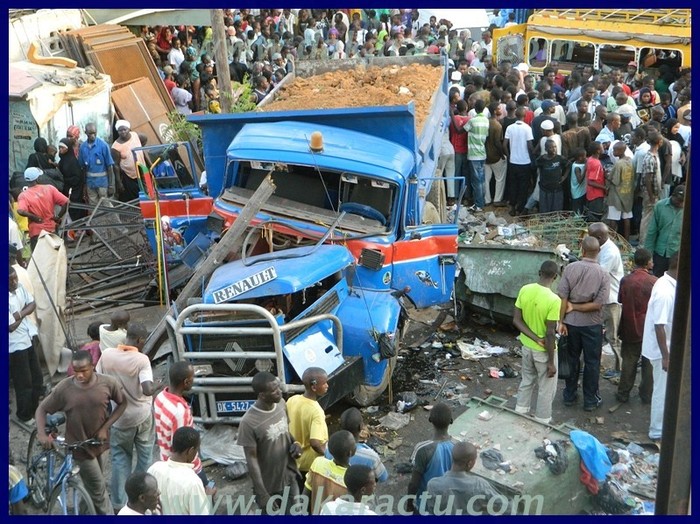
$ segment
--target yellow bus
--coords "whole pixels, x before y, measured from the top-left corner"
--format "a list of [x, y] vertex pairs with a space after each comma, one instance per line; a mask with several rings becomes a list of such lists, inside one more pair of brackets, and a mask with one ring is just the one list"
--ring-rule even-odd
[[605, 71], [609, 68], [620, 68], [624, 71], [630, 62], [636, 62], [640, 71], [666, 64], [674, 68], [691, 66], [691, 9], [570, 9], [566, 10], [542, 9], [534, 12], [526, 23], [494, 30], [493, 38], [495, 45], [494, 62], [510, 60], [514, 65], [523, 62], [527, 63], [531, 71], [540, 72], [553, 61], [557, 61], [560, 72], [569, 73], [579, 65], [591, 65], [597, 70]]

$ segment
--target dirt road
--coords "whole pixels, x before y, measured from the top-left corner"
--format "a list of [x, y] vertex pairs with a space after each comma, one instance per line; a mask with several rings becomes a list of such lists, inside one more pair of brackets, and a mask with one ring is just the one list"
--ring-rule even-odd
[[[508, 348], [517, 348], [516, 332], [505, 326], [488, 324], [480, 325], [481, 318], [469, 317], [463, 326], [456, 326], [449, 314], [436, 331], [431, 326], [440, 314], [438, 309], [411, 312], [413, 319], [407, 331], [406, 340], [409, 344], [401, 349], [391, 389], [386, 392], [374, 406], [362, 410], [370, 431], [369, 444], [380, 451], [390, 476], [389, 481], [377, 486], [377, 495], [388, 494], [398, 498], [405, 494], [410, 477], [410, 470], [407, 465], [415, 443], [431, 438], [431, 427], [428, 421], [429, 411], [424, 408], [443, 400], [452, 407], [455, 418], [464, 412], [469, 397], [483, 398], [495, 396], [506, 400], [506, 408], [514, 408], [520, 378], [490, 378], [488, 368], [501, 368], [506, 363], [519, 373], [520, 367], [519, 357], [511, 353], [474, 361], [464, 360], [453, 343], [458, 340], [472, 341], [476, 337], [493, 345]], [[603, 404], [595, 413], [584, 412], [582, 406], [564, 407], [561, 394], [564, 385], [561, 381], [554, 405], [552, 426], [566, 424], [591, 433], [605, 444], [612, 443], [616, 438], [643, 443], [647, 441], [646, 434], [649, 421], [649, 406], [641, 404], [635, 388], [629, 403], [623, 405], [613, 413], [609, 413], [609, 408], [614, 405], [615, 384], [601, 378], [600, 383]], [[248, 476], [232, 481], [226, 474], [226, 466], [216, 464], [207, 467], [207, 475], [215, 481], [221, 495], [231, 495], [223, 501], [246, 501], [253, 494]], [[394, 431], [381, 426], [379, 420], [390, 412], [395, 411], [400, 392], [416, 392], [419, 405], [409, 412], [411, 420], [406, 426]], [[18, 425], [10, 423], [10, 449], [16, 461], [24, 461], [29, 433]], [[339, 416], [348, 406], [340, 402], [328, 410], [327, 421], [331, 432], [337, 429]], [[244, 508], [228, 506], [229, 502], [222, 502], [216, 511], [221, 514], [246, 512]], [[163, 369], [163, 365], [156, 367], [156, 373]]]

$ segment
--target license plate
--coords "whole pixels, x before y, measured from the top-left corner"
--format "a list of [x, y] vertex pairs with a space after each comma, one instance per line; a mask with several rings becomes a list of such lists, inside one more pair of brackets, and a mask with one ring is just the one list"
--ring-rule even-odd
[[255, 400], [244, 400], [242, 401], [217, 401], [216, 403], [217, 413], [233, 413], [244, 412], [254, 405]]

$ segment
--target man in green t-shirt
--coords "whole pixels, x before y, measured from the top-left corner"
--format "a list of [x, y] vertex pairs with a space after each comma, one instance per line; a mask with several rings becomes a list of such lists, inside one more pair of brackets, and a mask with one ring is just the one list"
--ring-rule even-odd
[[562, 299], [550, 289], [559, 272], [557, 264], [550, 260], [542, 264], [539, 271], [539, 281], [522, 287], [516, 300], [513, 321], [514, 326], [521, 332], [519, 338], [522, 344], [522, 357], [521, 382], [517, 395], [516, 412], [526, 414], [530, 412], [532, 394], [536, 384], [538, 389], [535, 416], [535, 420], [545, 423], [551, 422], [552, 404], [556, 393], [557, 383], [556, 344], [555, 334]]

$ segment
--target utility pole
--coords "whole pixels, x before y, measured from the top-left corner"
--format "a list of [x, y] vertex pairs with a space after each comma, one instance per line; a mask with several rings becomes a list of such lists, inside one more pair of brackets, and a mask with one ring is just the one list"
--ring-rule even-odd
[[214, 59], [216, 63], [217, 79], [220, 89], [220, 102], [222, 113], [231, 113], [233, 94], [228, 64], [227, 47], [227, 37], [223, 13], [223, 9], [212, 9], [210, 12], [214, 51]]

